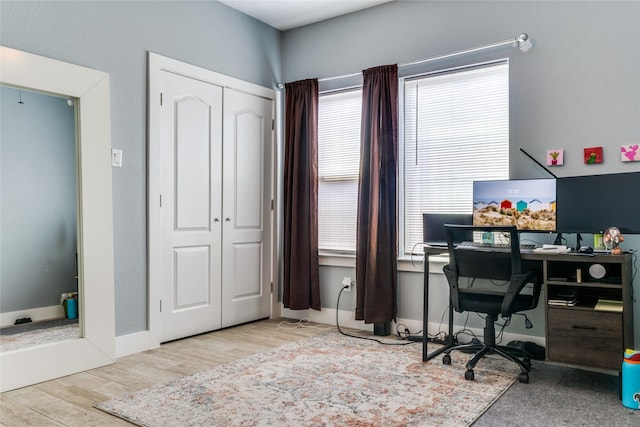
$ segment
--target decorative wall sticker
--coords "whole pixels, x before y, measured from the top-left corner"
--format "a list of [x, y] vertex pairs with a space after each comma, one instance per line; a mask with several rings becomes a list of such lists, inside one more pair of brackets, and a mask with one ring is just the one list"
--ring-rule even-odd
[[564, 150], [560, 149], [556, 149], [552, 150], [548, 150], [547, 153], [546, 164], [550, 166], [558, 166], [563, 165], [564, 161]]
[[639, 144], [632, 145], [625, 145], [621, 146], [621, 161], [624, 162], [640, 161], [640, 155]]
[[584, 148], [584, 164], [595, 164], [603, 162], [603, 147], [591, 147], [589, 148]]

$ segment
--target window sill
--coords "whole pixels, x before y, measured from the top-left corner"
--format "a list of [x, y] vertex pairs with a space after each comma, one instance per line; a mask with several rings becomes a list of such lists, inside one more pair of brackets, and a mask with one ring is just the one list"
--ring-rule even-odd
[[[355, 268], [356, 266], [355, 254], [322, 253], [322, 251], [319, 255], [319, 262], [320, 266], [346, 267]], [[408, 256], [398, 259], [397, 264], [398, 271], [409, 272], [416, 272], [423, 273], [424, 263], [422, 258], [417, 256], [411, 257]], [[448, 255], [442, 256], [431, 256], [430, 261], [430, 271], [433, 273], [442, 273], [442, 266], [448, 262]]]

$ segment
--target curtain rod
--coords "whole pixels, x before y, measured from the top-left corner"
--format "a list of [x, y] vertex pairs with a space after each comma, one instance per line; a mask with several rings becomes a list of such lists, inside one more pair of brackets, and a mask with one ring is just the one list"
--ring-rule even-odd
[[[399, 67], [405, 67], [412, 66], [434, 61], [471, 53], [507, 45], [520, 48], [521, 51], [526, 52], [532, 47], [531, 42], [527, 33], [523, 33], [515, 37], [501, 41], [453, 52], [411, 62], [400, 64]], [[319, 82], [328, 81], [352, 77], [361, 75], [361, 73], [352, 73], [343, 75], [318, 79]], [[284, 89], [284, 83], [279, 83], [275, 86], [279, 89]]]

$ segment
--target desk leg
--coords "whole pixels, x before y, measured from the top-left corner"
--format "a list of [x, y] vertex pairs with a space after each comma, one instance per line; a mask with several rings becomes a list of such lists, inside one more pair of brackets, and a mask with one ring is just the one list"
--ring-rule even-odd
[[428, 313], [429, 291], [429, 258], [428, 254], [425, 254], [423, 285], [424, 290], [423, 303], [423, 354], [422, 359], [424, 363], [438, 356], [450, 348], [454, 346], [453, 339], [453, 309], [450, 298], [449, 301], [448, 330], [447, 343], [442, 347], [437, 349], [430, 354], [429, 355], [427, 347], [428, 345]]
[[424, 362], [430, 360], [428, 353], [428, 314], [429, 292], [429, 255], [425, 252], [425, 257], [423, 277], [423, 321], [422, 360]]

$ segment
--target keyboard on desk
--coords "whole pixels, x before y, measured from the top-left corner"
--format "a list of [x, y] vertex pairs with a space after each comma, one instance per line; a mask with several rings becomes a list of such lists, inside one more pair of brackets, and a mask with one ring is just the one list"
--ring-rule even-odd
[[[510, 250], [510, 244], [502, 243], [487, 243], [479, 242], [463, 241], [458, 244], [458, 247], [474, 249], [475, 248], [487, 249], [491, 249]], [[522, 243], [519, 245], [521, 250], [532, 250], [536, 248], [536, 244], [526, 244]]]

